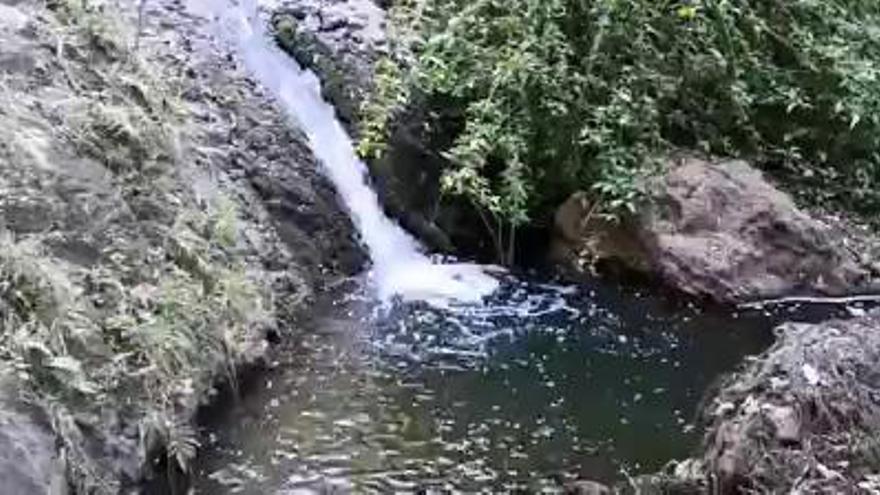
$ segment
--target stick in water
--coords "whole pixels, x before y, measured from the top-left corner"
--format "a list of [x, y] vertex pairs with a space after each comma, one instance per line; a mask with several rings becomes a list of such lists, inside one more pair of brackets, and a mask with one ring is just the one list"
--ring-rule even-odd
[[864, 302], [880, 302], [880, 295], [858, 295], [860, 296], [837, 297], [821, 297], [799, 296], [792, 296], [775, 299], [770, 299], [741, 304], [738, 306], [745, 308], [758, 308], [769, 305], [792, 303], [823, 304], [848, 304]]

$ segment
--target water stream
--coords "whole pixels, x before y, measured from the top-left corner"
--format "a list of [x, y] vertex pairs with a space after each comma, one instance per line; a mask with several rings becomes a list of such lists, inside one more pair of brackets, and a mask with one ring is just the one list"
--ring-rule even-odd
[[241, 493], [252, 494], [464, 492], [558, 491], [565, 481], [584, 477], [612, 482], [626, 475], [657, 469], [672, 458], [688, 456], [700, 438], [694, 415], [707, 387], [747, 355], [759, 351], [769, 343], [771, 320], [760, 314], [742, 315], [708, 313], [629, 290], [605, 285], [567, 287], [496, 272], [466, 263], [440, 263], [424, 253], [417, 241], [384, 215], [366, 174], [331, 106], [322, 100], [318, 79], [274, 47], [253, 0], [227, 4], [224, 0], [201, 0], [197, 8], [217, 19], [217, 32], [237, 48], [253, 75], [306, 134], [315, 153], [348, 209], [373, 263], [368, 275], [314, 307], [314, 318], [298, 338], [288, 342], [272, 372], [250, 385], [243, 398], [217, 408], [205, 423], [205, 436], [195, 479], [197, 494]]
[[383, 212], [376, 193], [369, 184], [366, 165], [357, 158], [352, 142], [336, 116], [334, 108], [322, 99], [320, 82], [314, 74], [301, 68], [295, 61], [277, 47], [268, 34], [256, 0], [244, 0], [236, 4], [226, 4], [221, 1], [207, 4], [218, 20], [217, 30], [239, 49], [245, 64], [255, 79], [273, 94], [290, 119], [298, 125], [308, 137], [312, 150], [350, 213], [361, 240], [369, 253], [372, 264], [371, 275], [378, 297], [385, 301], [395, 297], [407, 300], [420, 300], [439, 305], [454, 303], [477, 303], [497, 288], [498, 282], [480, 267], [472, 264], [438, 262], [423, 253], [418, 242]]

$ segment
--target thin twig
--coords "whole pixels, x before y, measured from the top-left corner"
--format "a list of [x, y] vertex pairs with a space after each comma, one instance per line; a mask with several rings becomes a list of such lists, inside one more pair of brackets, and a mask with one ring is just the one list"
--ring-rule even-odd
[[136, 54], [139, 50], [143, 27], [144, 13], [145, 8], [146, 4], [146, 0], [140, 0], [138, 7], [137, 25], [137, 29], [135, 41], [134, 51]]
[[843, 305], [862, 302], [880, 302], [880, 295], [856, 295], [858, 296], [838, 297], [822, 297], [800, 296], [792, 296], [773, 299], [769, 299], [740, 304], [737, 307], [752, 309], [770, 305], [774, 305], [794, 303], [819, 304], [828, 304]]
[[511, 221], [510, 224], [511, 225], [509, 238], [508, 240], [507, 265], [513, 265], [515, 253], [516, 224]]
[[600, 193], [599, 198], [592, 204], [590, 209], [587, 214], [582, 221], [583, 226], [586, 227], [600, 206], [604, 197], [604, 193]]
[[504, 264], [503, 248], [503, 244], [500, 244], [499, 239], [499, 235], [487, 218], [481, 206], [475, 201], [471, 200], [472, 205], [473, 205], [491, 237], [492, 237], [494, 246], [496, 250], [496, 254], [500, 263]]

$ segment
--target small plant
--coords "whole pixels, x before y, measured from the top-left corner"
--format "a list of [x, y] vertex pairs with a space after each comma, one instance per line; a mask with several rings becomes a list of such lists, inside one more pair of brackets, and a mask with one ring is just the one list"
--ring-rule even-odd
[[221, 246], [228, 249], [234, 247], [237, 241], [238, 235], [238, 222], [236, 205], [228, 198], [224, 197], [220, 197], [217, 201], [212, 217], [212, 238], [216, 240]]
[[38, 321], [44, 324], [50, 324], [67, 310], [72, 298], [72, 286], [61, 270], [55, 268], [42, 257], [43, 251], [33, 243], [17, 243], [9, 233], [0, 233], [0, 319], [14, 319], [21, 322]]
[[390, 119], [395, 115], [404, 110], [408, 101], [407, 90], [402, 81], [401, 69], [390, 57], [382, 57], [377, 62], [375, 68], [373, 96], [365, 101], [361, 109], [361, 118], [363, 123], [357, 149], [358, 153], [361, 157], [373, 159], [381, 158], [386, 150], [387, 142], [387, 133], [391, 124]]
[[113, 10], [105, 0], [51, 0], [48, 4], [49, 8], [55, 12], [57, 18], [62, 22], [76, 29], [77, 35], [87, 43], [93, 55], [99, 55], [112, 60], [118, 60], [125, 56], [128, 48], [127, 43], [130, 36], [126, 31], [123, 24], [117, 21], [114, 15], [107, 15], [106, 10]]

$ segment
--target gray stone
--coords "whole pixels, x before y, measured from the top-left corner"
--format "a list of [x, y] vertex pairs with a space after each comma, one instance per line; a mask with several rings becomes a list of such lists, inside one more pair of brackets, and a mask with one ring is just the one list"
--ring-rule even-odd
[[779, 406], [768, 404], [763, 408], [765, 418], [772, 424], [776, 440], [783, 444], [792, 444], [800, 441], [801, 424], [796, 411], [793, 407], [787, 406]]
[[[64, 465], [58, 454], [55, 444], [55, 436], [37, 408], [21, 403], [15, 396], [15, 390], [9, 383], [8, 377], [0, 376], [0, 436], [0, 493], [22, 495], [63, 495], [67, 492], [64, 474]], [[0, 374], [7, 375], [1, 369]]]

